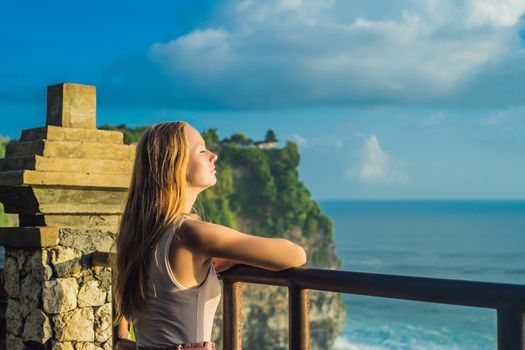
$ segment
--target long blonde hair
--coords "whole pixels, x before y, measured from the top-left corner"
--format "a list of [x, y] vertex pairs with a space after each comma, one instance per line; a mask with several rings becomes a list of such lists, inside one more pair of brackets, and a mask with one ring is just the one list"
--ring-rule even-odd
[[119, 323], [123, 316], [130, 320], [134, 310], [140, 309], [145, 304], [145, 289], [150, 258], [164, 230], [183, 215], [201, 218], [196, 214], [183, 212], [188, 184], [189, 142], [184, 132], [184, 128], [188, 123], [180, 121], [155, 124], [148, 128], [137, 143], [131, 181], [115, 244], [116, 248], [116, 260], [113, 265], [114, 273], [114, 288], [115, 322]]

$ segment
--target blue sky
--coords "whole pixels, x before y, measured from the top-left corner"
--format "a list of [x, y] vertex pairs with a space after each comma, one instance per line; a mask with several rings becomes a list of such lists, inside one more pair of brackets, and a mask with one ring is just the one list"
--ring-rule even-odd
[[525, 199], [525, 0], [450, 0], [348, 1], [336, 0], [198, 1], [161, 1], [145, 7], [143, 2], [95, 1], [83, 5], [66, 1], [5, 3], [0, 12], [0, 110], [3, 119], [0, 134], [17, 140], [21, 130], [45, 124], [45, 87], [63, 81], [97, 85], [97, 124], [145, 125], [168, 120], [186, 120], [199, 129], [217, 127], [221, 138], [239, 131], [258, 141], [270, 127], [281, 141], [292, 140], [299, 144], [301, 153], [300, 176], [316, 199]]

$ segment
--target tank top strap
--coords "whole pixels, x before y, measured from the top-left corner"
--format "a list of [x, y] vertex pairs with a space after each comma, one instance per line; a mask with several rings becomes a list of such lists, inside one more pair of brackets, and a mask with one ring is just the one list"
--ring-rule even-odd
[[192, 289], [194, 288], [188, 288], [179, 283], [173, 274], [172, 270], [170, 266], [169, 251], [171, 244], [184, 220], [188, 218], [188, 215], [183, 215], [175, 221], [173, 226], [169, 229], [167, 234], [164, 237], [162, 242], [163, 246], [160, 250], [160, 261], [163, 263], [162, 268], [163, 271], [170, 281], [176, 285], [180, 290]]

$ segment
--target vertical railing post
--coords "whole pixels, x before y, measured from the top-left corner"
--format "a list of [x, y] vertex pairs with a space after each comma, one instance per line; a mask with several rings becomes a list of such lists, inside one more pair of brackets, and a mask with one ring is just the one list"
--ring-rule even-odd
[[223, 350], [242, 350], [242, 286], [241, 282], [232, 282], [226, 279], [223, 279]]
[[289, 285], [289, 350], [310, 350], [310, 331], [309, 308], [310, 308], [309, 301], [309, 290], [301, 288], [294, 284]]
[[525, 339], [524, 335], [525, 331], [525, 324], [524, 319], [525, 315], [517, 305], [505, 305], [497, 309], [497, 323], [498, 345], [498, 350], [525, 350]]

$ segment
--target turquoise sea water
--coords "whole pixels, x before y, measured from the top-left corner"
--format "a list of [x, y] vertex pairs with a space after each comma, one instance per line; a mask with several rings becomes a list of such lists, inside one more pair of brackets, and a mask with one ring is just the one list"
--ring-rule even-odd
[[[402, 275], [496, 282], [518, 284], [525, 284], [525, 201], [320, 201], [321, 209], [334, 220], [337, 255], [343, 259], [345, 270]], [[333, 350], [412, 349], [496, 350], [496, 314], [494, 310], [343, 294], [347, 308], [347, 319], [343, 333], [338, 337]]]

